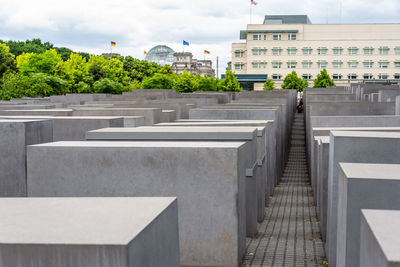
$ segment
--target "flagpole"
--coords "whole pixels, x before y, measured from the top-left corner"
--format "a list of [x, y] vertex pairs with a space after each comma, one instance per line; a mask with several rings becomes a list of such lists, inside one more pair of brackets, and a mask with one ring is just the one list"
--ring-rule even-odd
[[250, 1], [250, 24], [252, 24], [252, 5]]

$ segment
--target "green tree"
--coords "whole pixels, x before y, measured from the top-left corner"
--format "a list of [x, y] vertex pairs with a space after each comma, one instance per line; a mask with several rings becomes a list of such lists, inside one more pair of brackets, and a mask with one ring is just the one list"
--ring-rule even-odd
[[274, 90], [275, 88], [275, 83], [273, 82], [271, 78], [268, 78], [264, 84], [263, 90]]
[[72, 53], [74, 52], [70, 49], [65, 47], [57, 47], [55, 48], [57, 52], [61, 55], [61, 58], [65, 61], [67, 61], [70, 57], [71, 53]]
[[197, 83], [195, 77], [192, 75], [194, 74], [188, 73], [185, 69], [181, 75], [177, 75], [172, 88], [176, 90], [176, 92], [186, 93], [190, 93], [191, 92], [196, 91], [197, 87]]
[[243, 91], [243, 90], [240, 85], [240, 84], [234, 74], [231, 70], [227, 70], [225, 76], [225, 78], [221, 79], [219, 83], [219, 89], [222, 91]]
[[31, 86], [31, 84], [28, 77], [20, 74], [16, 72], [6, 72], [3, 76], [1, 80], [2, 87], [0, 89], [0, 100], [9, 100], [12, 98], [20, 98], [24, 96], [25, 95], [25, 91], [29, 89]]
[[121, 83], [119, 83], [107, 78], [104, 78], [94, 83], [93, 88], [95, 93], [99, 93], [118, 94], [122, 94], [122, 92], [126, 91], [124, 87]]
[[166, 75], [164, 75], [160, 73], [156, 73], [154, 76], [144, 79], [142, 83], [142, 88], [145, 89], [172, 89], [173, 83], [173, 79]]
[[296, 72], [294, 71], [291, 72], [293, 73], [288, 74], [285, 78], [283, 82], [282, 88], [285, 89], [295, 89], [299, 92], [303, 91], [303, 87], [304, 88], [308, 86], [308, 82], [307, 80], [303, 80], [299, 77], [298, 77]]
[[27, 96], [33, 97], [36, 96], [40, 96], [44, 97], [52, 95], [63, 95], [69, 92], [68, 86], [68, 82], [58, 77], [44, 73], [33, 73], [29, 76], [29, 80], [31, 84], [31, 90], [28, 90]]
[[8, 72], [12, 72], [17, 70], [17, 66], [16, 61], [14, 55], [9, 52], [10, 50], [8, 46], [4, 44], [0, 43], [0, 79], [3, 77], [4, 73]]
[[326, 70], [327, 69], [323, 69], [317, 76], [317, 77], [314, 81], [314, 88], [325, 88], [331, 86], [335, 86], [335, 84], [333, 80], [331, 79]]
[[25, 53], [17, 57], [17, 66], [20, 71], [22, 75], [28, 75], [31, 73], [45, 73], [49, 74], [54, 75], [60, 74], [62, 68], [63, 62], [61, 57], [55, 49], [50, 49], [41, 54], [29, 53]]
[[172, 67], [168, 64], [165, 65], [161, 68], [158, 70], [158, 74], [159, 73], [166, 75], [173, 75]]
[[218, 80], [214, 77], [213, 76], [209, 77], [204, 77], [200, 76], [202, 77], [198, 77], [198, 91], [217, 91], [218, 89]]
[[123, 63], [120, 59], [116, 58], [107, 58], [103, 56], [95, 56], [91, 55], [88, 62], [89, 66], [89, 72], [93, 77], [94, 81], [97, 81], [103, 78], [107, 78], [116, 82], [118, 82], [125, 86], [128, 86], [131, 80], [128, 75], [128, 72], [123, 69]]
[[[68, 86], [70, 90], [72, 93], [76, 93], [80, 90], [83, 90], [77, 87], [81, 88], [83, 84], [77, 85], [81, 82], [84, 82], [85, 76], [86, 78], [89, 74], [89, 65], [86, 61], [86, 59], [81, 56], [81, 55], [73, 53], [71, 53], [69, 58], [63, 65], [62, 73], [61, 77], [66, 80], [67, 80], [69, 85]], [[89, 85], [91, 83], [85, 83]]]
[[137, 80], [141, 82], [147, 77], [151, 77], [156, 73], [161, 71], [162, 74], [172, 74], [172, 69], [171, 69], [166, 66], [165, 65], [163, 69], [159, 65], [153, 62], [149, 62], [145, 60], [142, 60], [136, 59], [130, 56], [128, 56], [123, 59], [123, 67], [124, 71], [126, 71], [128, 76], [133, 80]]

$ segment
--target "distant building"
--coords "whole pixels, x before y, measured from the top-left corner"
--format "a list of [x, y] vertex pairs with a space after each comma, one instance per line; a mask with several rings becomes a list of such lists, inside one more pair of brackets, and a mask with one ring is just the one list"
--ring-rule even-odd
[[102, 53], [102, 56], [110, 58], [113, 57], [120, 57], [121, 55], [117, 53]]
[[322, 69], [326, 69], [337, 85], [347, 85], [352, 82], [370, 82], [391, 83], [400, 81], [400, 23], [343, 24], [312, 24], [307, 15], [279, 15], [273, 16], [267, 15], [264, 20], [263, 24], [247, 24], [247, 29], [240, 32], [240, 38], [243, 42], [232, 44], [232, 69], [238, 76], [239, 82], [246, 82], [249, 86], [249, 90], [262, 90], [264, 82], [257, 80], [251, 81], [256, 74], [267, 76], [275, 81], [277, 87], [281, 86], [286, 75], [295, 70], [299, 76], [310, 81], [309, 86], [313, 86], [313, 81]]
[[171, 66], [173, 64], [174, 60], [174, 50], [173, 50], [169, 47], [165, 45], [158, 45], [150, 49], [146, 55], [145, 60], [146, 60], [150, 62], [154, 62], [162, 66], [167, 65], [167, 64]]
[[173, 72], [177, 74], [182, 74], [184, 70], [195, 75], [207, 76], [208, 77], [215, 76], [215, 72], [212, 68], [212, 61], [210, 60], [201, 60], [195, 59], [193, 58], [193, 54], [189, 52], [179, 52], [173, 54], [174, 60], [172, 67]]

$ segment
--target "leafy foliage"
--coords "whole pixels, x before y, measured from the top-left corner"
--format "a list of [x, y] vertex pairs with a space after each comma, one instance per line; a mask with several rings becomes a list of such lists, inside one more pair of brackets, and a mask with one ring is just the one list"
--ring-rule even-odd
[[335, 86], [335, 84], [333, 80], [331, 79], [326, 70], [327, 69], [323, 69], [317, 76], [317, 77], [314, 81], [314, 88], [325, 88], [331, 86]]
[[161, 74], [162, 73], [156, 73], [154, 76], [147, 78], [142, 82], [142, 88], [145, 89], [172, 89], [173, 85], [173, 78], [172, 80], [169, 76]]
[[227, 70], [225, 76], [225, 78], [221, 79], [219, 85], [219, 89], [222, 91], [243, 91], [243, 89], [241, 88], [239, 83], [231, 70]]
[[176, 92], [187, 93], [189, 93], [195, 91], [197, 88], [197, 82], [193, 74], [187, 73], [187, 71], [185, 69], [184, 72], [182, 74], [177, 76], [175, 80], [172, 88], [176, 90]]
[[197, 85], [198, 91], [217, 91], [218, 89], [218, 80], [214, 77], [198, 77], [198, 87]]
[[275, 88], [275, 83], [273, 82], [271, 78], [268, 78], [264, 84], [263, 90], [274, 90]]
[[45, 73], [53, 75], [59, 74], [62, 67], [63, 63], [62, 59], [55, 49], [50, 49], [41, 54], [29, 53], [24, 53], [17, 57], [17, 66], [21, 74], [25, 75], [29, 75], [31, 73]]
[[308, 82], [307, 80], [303, 80], [299, 77], [298, 77], [296, 72], [294, 71], [291, 72], [293, 73], [288, 74], [285, 78], [283, 82], [282, 88], [285, 89], [295, 89], [299, 92], [303, 91], [303, 87], [304, 88], [308, 86]]
[[127, 91], [121, 83], [113, 81], [113, 80], [106, 78], [100, 80], [95, 82], [93, 86], [93, 91], [96, 93], [118, 94], [122, 94], [122, 92]]

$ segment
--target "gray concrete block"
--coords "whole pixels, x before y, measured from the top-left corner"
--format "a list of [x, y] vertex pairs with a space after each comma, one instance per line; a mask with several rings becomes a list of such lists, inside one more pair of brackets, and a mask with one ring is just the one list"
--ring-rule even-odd
[[162, 122], [171, 122], [175, 121], [176, 117], [177, 119], [176, 111], [174, 110], [162, 110]]
[[152, 125], [156, 123], [161, 123], [162, 113], [161, 109], [153, 108], [82, 108], [80, 109], [74, 109], [72, 115], [75, 116], [143, 116], [145, 119], [145, 125]]
[[360, 231], [361, 235], [360, 240], [360, 266], [367, 267], [373, 267], [377, 266], [384, 267], [396, 267], [400, 266], [400, 259], [399, 255], [400, 245], [400, 233], [399, 229], [400, 221], [400, 211], [396, 210], [377, 210], [365, 209], [361, 211], [361, 226]]
[[0, 116], [72, 116], [72, 109], [37, 109], [35, 110], [0, 110]]
[[352, 163], [339, 163], [340, 172], [339, 173], [339, 182], [338, 191], [339, 195], [338, 202], [338, 217], [337, 266], [364, 266], [360, 264], [360, 231], [361, 209], [400, 209], [400, 198], [397, 196], [400, 189], [400, 165], [394, 164], [374, 164]]
[[30, 197], [79, 197], [178, 196], [178, 208], [181, 266], [239, 266], [245, 251], [246, 215], [246, 166], [250, 166], [250, 160], [246, 157], [253, 152], [249, 142], [149, 142], [143, 141], [133, 142], [58, 142], [28, 147], [28, 188]]
[[329, 137], [323, 136], [321, 137], [316, 137], [318, 141], [318, 148], [317, 171], [317, 190], [318, 208], [319, 214], [322, 239], [326, 242], [327, 220], [328, 184], [328, 177], [329, 155]]
[[370, 163], [400, 163], [400, 133], [392, 132], [373, 132], [331, 131], [330, 136], [329, 158], [328, 181], [328, 211], [327, 232], [327, 254], [330, 264], [336, 267], [337, 247], [337, 235], [338, 201], [339, 162]]
[[47, 105], [40, 104], [32, 105], [26, 105], [28, 104], [20, 105], [4, 105], [0, 104], [0, 110], [27, 110], [44, 109], [52, 109], [56, 108], [56, 105], [49, 104]]
[[26, 179], [26, 146], [28, 145], [48, 142], [52, 142], [52, 121], [48, 120], [0, 120], [0, 193], [0, 197], [25, 197], [27, 188]]
[[1, 116], [0, 119], [10, 119], [14, 120], [21, 119], [27, 119], [52, 120], [53, 130], [53, 134], [52, 141], [85, 141], [85, 136], [87, 131], [109, 127], [124, 127], [124, 122], [122, 117], [63, 117], [27, 116]]
[[167, 198], [16, 198], [0, 200], [0, 214], [2, 214], [0, 221], [0, 266], [27, 267], [59, 267], [64, 266], [85, 267], [90, 266], [107, 267], [111, 266], [126, 267], [159, 266], [179, 266], [178, 210], [176, 198]]
[[395, 102], [395, 115], [400, 115], [400, 96], [397, 96]]
[[[251, 143], [252, 153], [246, 156], [250, 160], [250, 164], [246, 168], [250, 170], [246, 182], [246, 229], [248, 236], [255, 236], [258, 232], [258, 228], [257, 221], [262, 221], [265, 213], [265, 179], [262, 172], [257, 167], [263, 163], [257, 156], [265, 151], [265, 134], [265, 128], [258, 130], [254, 127], [240, 127], [236, 128], [230, 127], [197, 127], [193, 126], [183, 127], [149, 127], [127, 128], [107, 128], [87, 132], [86, 139], [93, 141], [140, 141], [144, 140], [149, 141], [216, 141], [220, 142], [233, 141], [247, 142]], [[257, 139], [257, 136], [261, 137], [261, 141]]]

